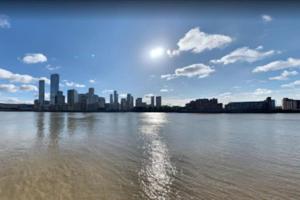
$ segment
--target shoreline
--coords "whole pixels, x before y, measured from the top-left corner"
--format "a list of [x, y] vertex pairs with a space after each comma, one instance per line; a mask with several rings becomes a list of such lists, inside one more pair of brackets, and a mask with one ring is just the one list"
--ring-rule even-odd
[[0, 110], [0, 112], [27, 112], [46, 113], [174, 113], [193, 114], [300, 114], [300, 111], [283, 111], [265, 112], [190, 112], [180, 111], [182, 112], [176, 111], [46, 111], [26, 110]]

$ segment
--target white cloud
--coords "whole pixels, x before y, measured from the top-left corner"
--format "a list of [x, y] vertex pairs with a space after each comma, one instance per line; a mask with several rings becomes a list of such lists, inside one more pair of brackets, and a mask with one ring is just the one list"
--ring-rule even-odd
[[217, 34], [209, 34], [201, 31], [199, 27], [195, 27], [187, 32], [184, 37], [180, 39], [177, 43], [178, 49], [172, 50], [167, 50], [167, 54], [172, 57], [180, 54], [180, 52], [185, 51], [191, 51], [194, 53], [200, 53], [206, 50], [210, 50], [216, 48], [220, 48], [232, 42], [234, 40], [230, 37], [225, 35]]
[[118, 95], [120, 96], [118, 97], [122, 98], [126, 98], [127, 97], [127, 93], [123, 93]]
[[46, 64], [46, 69], [49, 69], [47, 70], [52, 71], [57, 70], [61, 68], [60, 66], [53, 66], [49, 64], [47, 66]]
[[164, 74], [166, 75], [161, 75], [161, 79], [171, 80], [176, 78], [177, 77], [176, 74]]
[[280, 85], [282, 86], [280, 87], [287, 88], [293, 88], [297, 86], [300, 86], [300, 80], [297, 80], [291, 83], [287, 84]]
[[35, 85], [25, 84], [20, 85], [22, 86], [17, 86], [13, 84], [0, 84], [0, 90], [7, 92], [14, 93], [18, 91], [38, 91], [38, 89]]
[[86, 86], [83, 84], [81, 84], [66, 80], [63, 80], [63, 81], [67, 87], [71, 87], [75, 88], [73, 87], [79, 88], [83, 88]]
[[[218, 95], [217, 96], [218, 100], [224, 104], [226, 104], [230, 102], [234, 102], [253, 101], [258, 101], [265, 100], [268, 96], [272, 95], [272, 99], [274, 96], [278, 101], [279, 99], [281, 100], [283, 92], [278, 90], [272, 90], [264, 88], [258, 88], [253, 91], [243, 92], [225, 92]], [[213, 98], [215, 96], [213, 96], [209, 98]], [[286, 93], [283, 94], [286, 95]]]
[[273, 71], [285, 69], [291, 68], [300, 67], [300, 59], [290, 58], [289, 57], [286, 61], [282, 60], [280, 60], [274, 61], [265, 65], [260, 66], [256, 67], [253, 71], [254, 73], [263, 72]]
[[34, 78], [37, 80], [44, 80], [46, 84], [50, 84], [50, 79], [49, 79], [45, 77], [41, 77], [39, 78]]
[[34, 101], [28, 100], [21, 100], [15, 97], [1, 97], [0, 102], [1, 103], [16, 104], [32, 104], [33, 102]]
[[105, 89], [101, 92], [104, 94], [111, 93], [113, 93], [113, 90], [111, 89]]
[[22, 59], [23, 62], [27, 64], [33, 64], [47, 62], [47, 58], [44, 54], [40, 53], [28, 53], [30, 54], [26, 54]]
[[211, 67], [200, 63], [198, 64], [193, 64], [185, 67], [179, 68], [176, 69], [174, 74], [169, 74], [161, 75], [161, 78], [164, 79], [169, 80], [182, 76], [188, 77], [190, 77], [188, 78], [197, 76], [199, 78], [203, 78], [207, 77], [212, 73], [216, 71]]
[[11, 26], [11, 24], [10, 24], [8, 16], [4, 15], [0, 15], [0, 28], [10, 28]]
[[265, 22], [270, 22], [274, 19], [269, 15], [267, 15], [265, 14], [261, 16], [262, 20]]
[[253, 95], [258, 96], [264, 95], [268, 95], [272, 93], [272, 90], [261, 88], [257, 88], [253, 93]]
[[219, 93], [218, 97], [227, 98], [231, 97], [232, 93], [230, 92], [225, 92], [220, 94]]
[[38, 88], [34, 85], [28, 85], [24, 84], [20, 86], [19, 89], [23, 91], [38, 91]]
[[163, 88], [159, 90], [161, 91], [159, 92], [165, 93], [175, 91], [173, 89]]
[[13, 84], [0, 84], [0, 90], [2, 91], [11, 92], [9, 93], [14, 93], [18, 91], [18, 87]]
[[37, 82], [40, 79], [42, 79], [46, 81], [46, 83], [50, 83], [50, 80], [45, 77], [37, 78], [30, 76], [32, 75], [22, 74], [16, 74], [2, 68], [0, 68], [0, 79], [10, 80], [8, 81], [12, 82], [27, 83]]
[[290, 71], [284, 70], [279, 76], [271, 77], [270, 76], [269, 80], [288, 80], [289, 75], [290, 76], [294, 76], [298, 74], [298, 72], [296, 71]]
[[163, 98], [164, 104], [164, 105], [175, 106], [185, 106], [185, 104], [191, 101], [197, 99], [195, 98], [185, 98], [169, 97], [165, 97]]
[[91, 79], [90, 78], [89, 83], [93, 83], [92, 84], [96, 83], [96, 80]]
[[153, 96], [156, 96], [152, 93], [147, 93], [149, 94], [145, 94], [144, 97], [145, 98], [149, 98]]
[[264, 51], [260, 51], [262, 48], [262, 46], [257, 47], [259, 48], [253, 49], [248, 48], [250, 47], [245, 47], [239, 48], [224, 56], [220, 59], [216, 60], [211, 60], [212, 63], [221, 63], [225, 65], [237, 62], [247, 62], [251, 63], [256, 61], [261, 60], [276, 53], [277, 52], [273, 50], [262, 52]]

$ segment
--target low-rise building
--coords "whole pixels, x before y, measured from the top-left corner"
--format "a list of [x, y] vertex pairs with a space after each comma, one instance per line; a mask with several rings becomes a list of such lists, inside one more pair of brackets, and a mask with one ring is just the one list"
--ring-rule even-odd
[[282, 103], [282, 110], [287, 111], [299, 111], [300, 109], [300, 100], [296, 100], [287, 98], [283, 98]]
[[202, 112], [209, 113], [222, 112], [223, 108], [223, 107], [222, 103], [218, 103], [218, 100], [213, 98], [214, 99], [199, 99], [192, 101], [188, 103], [187, 103], [185, 107], [188, 112]]
[[234, 102], [228, 103], [225, 107], [225, 111], [228, 112], [274, 112], [275, 110], [275, 100], [271, 99], [271, 97], [269, 97], [265, 99], [267, 100], [262, 101], [258, 101], [242, 102]]

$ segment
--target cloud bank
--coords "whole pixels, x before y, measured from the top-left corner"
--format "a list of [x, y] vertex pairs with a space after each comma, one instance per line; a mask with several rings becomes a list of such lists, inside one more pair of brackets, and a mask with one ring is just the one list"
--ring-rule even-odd
[[216, 48], [220, 48], [232, 42], [234, 40], [230, 37], [225, 35], [217, 34], [209, 34], [201, 31], [199, 27], [197, 27], [188, 31], [183, 38], [180, 39], [177, 43], [178, 48], [174, 50], [167, 50], [167, 54], [172, 57], [180, 54], [180, 52], [186, 51], [190, 51], [194, 53], [200, 53], [206, 50], [210, 50]]
[[269, 80], [288, 80], [289, 75], [290, 76], [294, 76], [298, 74], [298, 72], [296, 71], [290, 71], [284, 70], [279, 76], [271, 77], [270, 76]]
[[41, 79], [45, 80], [46, 83], [50, 83], [50, 80], [44, 77], [37, 78], [30, 75], [25, 74], [21, 74], [13, 73], [9, 71], [2, 68], [0, 68], [0, 79], [4, 79], [10, 81], [10, 82], [25, 83], [31, 83], [36, 82]]
[[47, 62], [47, 58], [44, 54], [40, 53], [28, 53], [30, 54], [26, 54], [22, 59], [23, 62], [27, 64], [33, 64]]
[[274, 19], [269, 15], [267, 15], [265, 14], [261, 16], [262, 20], [265, 22], [270, 22]]
[[274, 61], [265, 65], [259, 66], [254, 69], [253, 72], [254, 73], [264, 72], [273, 71], [285, 69], [292, 68], [300, 67], [300, 59], [290, 58], [286, 59], [288, 60], [280, 60]]
[[4, 15], [0, 15], [0, 28], [10, 28], [11, 26], [8, 16]]
[[176, 69], [174, 74], [169, 74], [161, 75], [162, 80], [163, 79], [170, 80], [174, 79], [178, 77], [187, 77], [189, 78], [194, 77], [203, 78], [207, 77], [212, 73], [216, 71], [211, 67], [200, 63], [197, 64], [193, 64], [185, 67], [179, 68]]
[[273, 55], [277, 53], [275, 50], [265, 51], [259, 51], [263, 48], [261, 46], [255, 49], [250, 49], [249, 47], [245, 47], [239, 48], [224, 56], [220, 59], [216, 60], [211, 60], [212, 63], [220, 63], [225, 65], [234, 63], [239, 62], [245, 62], [252, 63], [256, 61], [261, 60], [265, 58]]

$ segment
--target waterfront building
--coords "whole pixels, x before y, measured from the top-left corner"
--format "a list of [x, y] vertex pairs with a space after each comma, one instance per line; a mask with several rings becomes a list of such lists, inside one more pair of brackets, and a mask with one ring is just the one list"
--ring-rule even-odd
[[282, 103], [282, 110], [287, 111], [299, 111], [300, 109], [300, 100], [296, 100], [287, 98], [283, 98]]
[[139, 108], [143, 108], [147, 107], [147, 104], [141, 100], [143, 99], [141, 98], [136, 98], [136, 106], [135, 107]]
[[131, 111], [134, 107], [134, 97], [132, 96], [130, 96], [129, 108]]
[[118, 94], [116, 90], [114, 92], [114, 104], [118, 104], [119, 103], [118, 98]]
[[67, 101], [69, 110], [74, 111], [72, 110], [77, 110], [77, 106], [79, 101], [78, 97], [78, 93], [77, 92], [75, 89], [70, 89], [72, 90], [68, 90], [67, 93]]
[[271, 112], [275, 111], [275, 100], [271, 99], [271, 97], [269, 97], [265, 99], [267, 100], [262, 101], [244, 102], [234, 102], [228, 103], [225, 107], [225, 111], [228, 112]]
[[81, 111], [86, 111], [87, 107], [87, 95], [85, 94], [79, 94], [78, 97], [78, 102], [79, 100], [78, 104], [79, 102], [79, 107]]
[[39, 105], [43, 105], [45, 100], [45, 80], [39, 80], [39, 97], [38, 101]]
[[64, 96], [62, 91], [58, 91], [56, 96], [55, 97], [55, 105], [57, 105], [61, 106], [65, 104], [65, 96]]
[[98, 100], [98, 97], [99, 96], [95, 95], [94, 90], [95, 92], [94, 88], [89, 88], [89, 90], [87, 94], [87, 104], [89, 105], [93, 104], [97, 104]]
[[112, 106], [113, 102], [113, 94], [110, 94], [110, 103]]
[[121, 100], [121, 110], [123, 111], [127, 111], [128, 110], [127, 103], [127, 99], [123, 98]]
[[133, 109], [134, 105], [134, 100], [132, 95], [131, 94], [127, 94], [126, 102], [127, 106], [128, 111], [129, 110]]
[[105, 98], [103, 97], [99, 97], [98, 100], [98, 108], [102, 110], [105, 109]]
[[206, 112], [208, 113], [213, 112], [211, 113], [218, 112], [222, 112], [223, 108], [223, 107], [222, 103], [218, 103], [218, 100], [214, 98], [212, 99], [198, 99], [190, 102], [185, 105], [185, 107], [188, 112]]
[[154, 107], [154, 96], [151, 96], [151, 101], [150, 106], [153, 107]]
[[156, 107], [159, 108], [161, 107], [162, 103], [162, 97], [160, 96], [156, 96]]
[[77, 102], [78, 104], [78, 94], [76, 90], [74, 89], [70, 89], [72, 90], [68, 90], [67, 95], [67, 101], [69, 105], [74, 106]]
[[57, 74], [51, 74], [50, 81], [50, 103], [51, 105], [55, 105], [55, 100], [57, 93], [58, 95], [59, 87], [59, 75]]
[[118, 101], [119, 96], [116, 90], [113, 92], [113, 98], [114, 96], [113, 102], [114, 102], [112, 106], [112, 108], [114, 111], [118, 111], [119, 109], [119, 99]]

